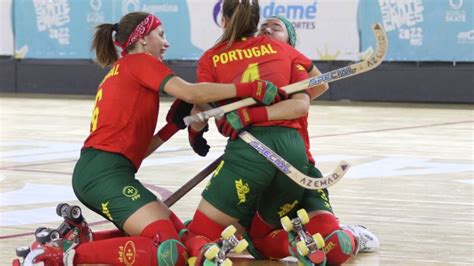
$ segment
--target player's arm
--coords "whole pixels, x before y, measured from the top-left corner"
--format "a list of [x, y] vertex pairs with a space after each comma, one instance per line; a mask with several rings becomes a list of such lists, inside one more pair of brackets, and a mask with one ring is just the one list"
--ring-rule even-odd
[[[310, 95], [312, 101], [313, 100], [317, 98], [323, 94], [323, 93], [329, 89], [329, 87], [328, 83], [323, 83], [321, 84], [307, 90], [307, 91]], [[310, 77], [314, 77], [322, 74], [316, 66], [313, 66], [309, 72], [308, 75]]]
[[[305, 69], [308, 74], [309, 77], [314, 77], [322, 74], [321, 73], [320, 70], [316, 67], [310, 59], [296, 50], [291, 50], [291, 54], [294, 58], [294, 62], [300, 65]], [[321, 84], [316, 86], [312, 88], [307, 90], [308, 91], [306, 92], [310, 94], [311, 101], [317, 98], [321, 95], [327, 90], [329, 89], [329, 85], [327, 83], [323, 83]], [[293, 84], [296, 81], [292, 81]]]
[[267, 115], [269, 121], [276, 120], [289, 120], [298, 118], [306, 115], [309, 110], [310, 104], [310, 99], [308, 94], [304, 93], [297, 93], [292, 95], [290, 99], [283, 101], [277, 103], [270, 106], [266, 106]]

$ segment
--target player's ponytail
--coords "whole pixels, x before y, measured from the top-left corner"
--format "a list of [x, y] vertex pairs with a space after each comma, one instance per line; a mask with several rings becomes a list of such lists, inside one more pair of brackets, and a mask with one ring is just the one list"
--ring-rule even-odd
[[260, 17], [258, 0], [223, 0], [222, 10], [223, 18], [226, 20], [227, 24], [224, 32], [220, 39], [219, 38], [218, 44], [228, 42], [227, 47], [230, 47], [234, 41], [244, 37], [248, 37], [252, 36], [256, 33], [258, 29], [258, 25]]
[[[119, 23], [114, 24], [106, 23], [98, 25], [93, 38], [91, 46], [91, 50], [95, 50], [97, 63], [103, 67], [110, 66], [118, 60], [118, 55], [114, 41], [121, 43], [125, 43], [131, 33], [141, 21], [142, 21], [150, 14], [145, 12], [132, 12], [122, 17]], [[126, 47], [127, 52], [135, 47], [135, 43]]]

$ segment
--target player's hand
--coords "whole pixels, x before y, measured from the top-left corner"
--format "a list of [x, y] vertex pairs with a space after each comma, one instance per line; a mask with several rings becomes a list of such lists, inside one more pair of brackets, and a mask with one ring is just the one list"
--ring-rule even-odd
[[207, 143], [207, 141], [203, 136], [204, 132], [208, 132], [208, 125], [207, 125], [200, 131], [195, 131], [190, 125], [188, 128], [188, 139], [190, 144], [194, 151], [194, 152], [203, 157], [205, 157], [209, 151], [210, 147]]
[[186, 128], [186, 126], [184, 122], [184, 117], [189, 116], [192, 108], [193, 108], [193, 104], [190, 104], [179, 99], [176, 99], [171, 106], [166, 116], [166, 121], [169, 123], [173, 123], [178, 129], [182, 129]]
[[254, 107], [252, 108], [244, 107], [228, 113], [227, 112], [226, 116], [220, 119], [216, 120], [216, 125], [220, 133], [226, 137], [228, 137], [233, 140], [237, 138], [241, 130], [248, 128], [251, 124], [267, 121], [268, 119], [267, 111], [265, 107]]
[[236, 97], [250, 97], [254, 98], [258, 102], [267, 105], [284, 100], [288, 98], [288, 96], [285, 91], [280, 89], [271, 82], [269, 81], [258, 80], [248, 83], [240, 83], [236, 84]]

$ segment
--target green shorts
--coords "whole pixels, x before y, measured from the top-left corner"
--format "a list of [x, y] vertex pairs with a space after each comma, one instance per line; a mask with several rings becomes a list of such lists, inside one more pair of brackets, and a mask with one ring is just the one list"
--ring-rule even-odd
[[[315, 211], [324, 210], [333, 213], [333, 211], [329, 201], [329, 194], [327, 189], [312, 190], [306, 189], [303, 196], [303, 200], [300, 207], [305, 209], [309, 213]], [[308, 176], [316, 178], [321, 178], [322, 176], [321, 172], [313, 164], [309, 164]]]
[[[204, 199], [226, 214], [238, 219], [242, 226], [248, 227], [258, 208], [264, 219], [269, 222], [276, 224], [280, 223], [279, 214], [291, 211], [294, 202], [301, 202], [304, 190], [276, 168], [269, 161], [241, 139], [228, 142], [223, 159], [202, 194]], [[297, 130], [283, 127], [256, 127], [249, 130], [249, 132], [271, 149], [277, 153], [299, 170], [306, 173], [308, 165], [303, 141]], [[275, 185], [279, 189], [274, 189]]]
[[135, 177], [135, 168], [131, 162], [125, 157], [119, 154], [99, 150], [91, 148], [86, 148], [81, 151], [81, 155], [75, 167], [72, 182], [74, 191], [79, 200], [86, 206], [113, 223], [121, 230], [125, 221], [137, 210], [143, 206], [158, 199], [155, 195], [144, 187]]

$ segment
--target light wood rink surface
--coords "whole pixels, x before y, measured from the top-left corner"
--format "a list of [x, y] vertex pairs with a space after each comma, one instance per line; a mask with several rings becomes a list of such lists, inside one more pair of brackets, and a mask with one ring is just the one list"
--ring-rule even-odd
[[[348, 161], [352, 166], [344, 179], [330, 189], [330, 198], [336, 214], [343, 223], [365, 225], [379, 237], [382, 245], [377, 253], [359, 255], [351, 259], [346, 265], [474, 265], [474, 252], [473, 145], [474, 112], [472, 106], [458, 105], [327, 102], [315, 102], [311, 107], [309, 119], [312, 151], [322, 172], [329, 173], [341, 159]], [[89, 223], [104, 221], [101, 217], [89, 211], [76, 200], [71, 187], [71, 174], [81, 146], [87, 135], [94, 101], [93, 97], [44, 97], [0, 95], [0, 265], [11, 265], [16, 246], [31, 244], [34, 239], [32, 233], [38, 226], [57, 227], [61, 221], [55, 214], [56, 205], [61, 202], [80, 205]], [[166, 196], [177, 189], [200, 170], [209, 164], [223, 152], [226, 140], [217, 133], [212, 122], [211, 129], [205, 135], [212, 147], [208, 156], [204, 158], [195, 155], [188, 145], [187, 133], [181, 132], [144, 161], [136, 177], [158, 194]], [[181, 219], [191, 218], [200, 198], [200, 194], [208, 178], [171, 207]], [[234, 265], [296, 265], [295, 260], [275, 261], [258, 261], [247, 259], [234, 259]], [[170, 105], [169, 99], [164, 99], [161, 104], [158, 128], [164, 124], [164, 118]], [[111, 223], [92, 226], [93, 231], [112, 227]]]

